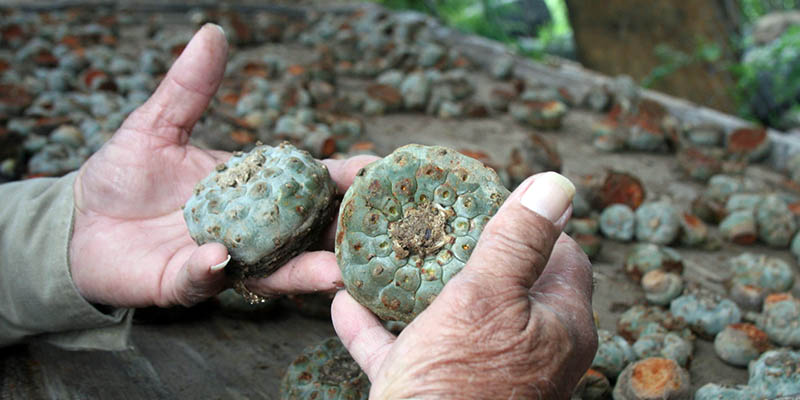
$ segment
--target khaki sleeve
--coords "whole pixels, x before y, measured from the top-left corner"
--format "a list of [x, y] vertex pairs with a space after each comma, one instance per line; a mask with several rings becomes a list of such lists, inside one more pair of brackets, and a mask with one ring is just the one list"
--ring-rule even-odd
[[67, 349], [88, 349], [121, 350], [129, 347], [129, 335], [133, 311], [128, 309], [115, 309], [103, 312], [85, 300], [72, 282], [68, 259], [69, 242], [72, 235], [74, 212], [73, 186], [77, 172], [61, 178], [42, 178], [0, 185], [0, 347], [27, 340], [43, 340]]

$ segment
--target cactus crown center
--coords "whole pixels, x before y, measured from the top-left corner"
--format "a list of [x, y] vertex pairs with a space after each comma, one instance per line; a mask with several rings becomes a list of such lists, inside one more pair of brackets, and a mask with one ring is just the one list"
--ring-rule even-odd
[[405, 209], [403, 219], [389, 225], [389, 233], [392, 240], [394, 250], [398, 258], [405, 258], [411, 253], [417, 254], [421, 258], [434, 253], [447, 243], [447, 235], [445, 229], [447, 218], [446, 212], [436, 205], [430, 202], [423, 202], [415, 208]]

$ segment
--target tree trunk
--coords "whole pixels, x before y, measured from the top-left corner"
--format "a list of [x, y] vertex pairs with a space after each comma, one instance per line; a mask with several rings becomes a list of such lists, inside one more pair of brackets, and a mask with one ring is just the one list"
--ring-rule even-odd
[[[628, 74], [641, 83], [645, 78], [661, 76], [652, 81], [651, 88], [684, 98], [727, 112], [733, 112], [737, 108], [733, 97], [734, 79], [726, 67], [739, 59], [733, 45], [739, 37], [740, 13], [737, 2], [732, 0], [687, 1], [683, 0], [662, 0], [654, 1], [632, 0], [566, 0], [571, 25], [573, 29], [578, 59], [587, 67], [611, 75]], [[715, 62], [708, 62], [695, 56], [703, 46], [716, 45], [721, 51], [721, 57]], [[683, 53], [688, 57], [675, 57], [666, 60], [655, 53], [658, 45]], [[666, 72], [660, 76], [655, 71]]]

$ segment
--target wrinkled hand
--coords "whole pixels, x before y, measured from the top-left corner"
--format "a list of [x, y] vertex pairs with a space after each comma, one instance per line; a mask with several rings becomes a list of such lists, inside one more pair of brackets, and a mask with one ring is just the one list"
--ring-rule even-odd
[[574, 187], [564, 178], [553, 172], [531, 177], [512, 194], [486, 227], [468, 263], [444, 288], [436, 300], [397, 337], [386, 331], [374, 315], [341, 290], [335, 298], [332, 313], [335, 329], [345, 345], [370, 378], [372, 385], [370, 398], [388, 399], [411, 398], [453, 398], [476, 399], [517, 398], [566, 399], [593, 359], [598, 342], [591, 307], [592, 281], [591, 265], [577, 244], [561, 231], [569, 217]]
[[[196, 183], [209, 174], [214, 167], [228, 159], [230, 153], [200, 149], [188, 144], [191, 131], [218, 89], [224, 73], [228, 47], [223, 31], [216, 26], [208, 24], [197, 33], [174, 64], [152, 97], [129, 116], [109, 142], [83, 165], [74, 186], [76, 210], [73, 235], [69, 250], [71, 274], [79, 291], [89, 302], [122, 307], [192, 305], [214, 295], [227, 285], [224, 270], [228, 257], [227, 249], [220, 243], [209, 243], [198, 247], [189, 235], [181, 209]], [[268, 278], [247, 282], [248, 287], [258, 294], [295, 293], [334, 289], [341, 277], [334, 255], [329, 250], [302, 253]], [[325, 161], [340, 192], [346, 190], [357, 170], [372, 159], [363, 157], [344, 161]], [[332, 238], [327, 246], [332, 248]]]

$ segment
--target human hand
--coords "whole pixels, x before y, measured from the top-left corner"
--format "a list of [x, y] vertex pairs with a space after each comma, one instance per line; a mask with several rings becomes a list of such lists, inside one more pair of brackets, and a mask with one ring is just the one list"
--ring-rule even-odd
[[487, 225], [466, 266], [447, 283], [435, 301], [396, 337], [385, 330], [376, 317], [344, 291], [337, 293], [332, 308], [333, 322], [338, 335], [372, 382], [371, 398], [389, 399], [410, 398], [523, 398], [566, 399], [591, 363], [597, 347], [597, 337], [591, 309], [592, 281], [591, 265], [576, 242], [561, 232], [570, 215], [574, 186], [556, 173], [544, 173], [530, 178], [514, 192]]
[[[208, 243], [198, 247], [188, 233], [181, 207], [191, 195], [193, 187], [218, 164], [226, 161], [231, 156], [227, 152], [204, 150], [188, 144], [191, 131], [217, 90], [223, 77], [227, 55], [227, 44], [223, 31], [214, 25], [206, 24], [192, 39], [150, 99], [130, 115], [110, 140], [82, 166], [74, 186], [76, 208], [73, 234], [69, 249], [70, 265], [73, 280], [81, 295], [92, 303], [123, 307], [193, 305], [217, 293], [228, 284], [223, 270], [228, 260], [228, 250], [220, 243]], [[333, 290], [342, 279], [335, 258], [331, 251], [313, 251], [299, 255], [268, 277], [247, 282], [248, 289], [263, 295]], [[341, 193], [349, 186], [355, 173], [372, 158], [358, 157], [345, 161], [325, 161]], [[332, 236], [323, 247], [333, 248]]]

